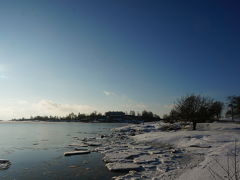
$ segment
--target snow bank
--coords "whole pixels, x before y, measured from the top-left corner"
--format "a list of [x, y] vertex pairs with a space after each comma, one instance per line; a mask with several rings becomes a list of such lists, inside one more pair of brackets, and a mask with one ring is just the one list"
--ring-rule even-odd
[[191, 169], [187, 169], [176, 179], [183, 180], [207, 180], [214, 179], [214, 172], [223, 177], [227, 175], [223, 168], [227, 169], [229, 161], [230, 171], [234, 172], [233, 171], [233, 156], [229, 154], [235, 151], [235, 141], [237, 141], [236, 145], [237, 147], [237, 152], [240, 152], [240, 143], [238, 143], [240, 140], [240, 124], [228, 123], [213, 123], [209, 124], [205, 123], [206, 124], [198, 124], [198, 131], [186, 131], [164, 132], [153, 132], [141, 134], [137, 135], [133, 137], [136, 141], [141, 143], [156, 144], [160, 145], [166, 144], [181, 148], [183, 148], [188, 151], [198, 154], [202, 154], [204, 156], [204, 160], [195, 167]]
[[215, 179], [213, 173], [220, 175], [222, 177], [226, 176], [226, 172], [222, 169], [227, 167], [229, 161], [230, 170], [233, 171], [232, 161], [234, 157], [230, 153], [234, 151], [235, 145], [235, 141], [237, 146], [237, 152], [240, 152], [240, 124], [229, 123], [222, 123], [218, 122], [214, 123], [206, 123], [198, 124], [196, 132], [191, 130], [191, 124], [187, 123], [180, 123], [170, 124], [160, 122], [162, 123], [150, 123], [130, 125], [123, 127], [112, 129], [112, 134], [107, 135], [103, 138], [88, 138], [74, 144], [73, 145], [80, 148], [82, 145], [95, 146], [93, 145], [99, 146], [93, 150], [102, 153], [103, 159], [106, 163], [106, 167], [111, 171], [117, 171], [126, 172], [126, 175], [115, 177], [113, 178], [118, 180], [137, 179], [156, 179], [167, 180], [171, 179], [186, 180], [210, 180]]

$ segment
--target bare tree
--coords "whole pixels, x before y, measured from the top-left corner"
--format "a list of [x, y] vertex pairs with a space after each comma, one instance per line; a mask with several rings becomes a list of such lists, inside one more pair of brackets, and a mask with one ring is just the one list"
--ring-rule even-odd
[[176, 118], [177, 120], [184, 121], [188, 121], [193, 123], [193, 130], [196, 130], [196, 127], [197, 123], [198, 123], [215, 120], [213, 116], [220, 116], [222, 109], [221, 103], [216, 101], [215, 103], [213, 99], [206, 97], [205, 97], [198, 95], [190, 95], [183, 97], [176, 102], [170, 114], [172, 118]]

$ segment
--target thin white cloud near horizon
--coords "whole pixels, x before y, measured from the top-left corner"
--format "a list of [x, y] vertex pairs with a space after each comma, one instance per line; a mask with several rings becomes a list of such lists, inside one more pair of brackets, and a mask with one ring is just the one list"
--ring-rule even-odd
[[28, 118], [31, 116], [38, 116], [36, 115], [45, 116], [51, 116], [49, 115], [56, 116], [64, 116], [70, 113], [90, 113], [96, 110], [97, 109], [93, 107], [88, 105], [76, 104], [66, 104], [58, 103], [54, 101], [45, 99], [43, 99], [37, 102], [31, 102], [24, 100], [16, 100], [10, 101], [6, 104], [2, 105], [1, 103], [0, 108], [0, 120], [8, 120], [20, 118], [25, 117], [23, 118]]
[[116, 93], [109, 91], [103, 91], [103, 93], [107, 96], [112, 96], [116, 95]]

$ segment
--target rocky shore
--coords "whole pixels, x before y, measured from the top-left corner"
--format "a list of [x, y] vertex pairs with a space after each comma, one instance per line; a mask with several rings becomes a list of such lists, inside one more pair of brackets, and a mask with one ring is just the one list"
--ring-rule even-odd
[[222, 166], [226, 165], [223, 160], [226, 156], [227, 152], [232, 150], [234, 141], [239, 140], [240, 125], [235, 124], [215, 123], [208, 124], [206, 123], [198, 125], [198, 131], [192, 131], [190, 123], [180, 123], [170, 124], [159, 122], [153, 123], [129, 125], [124, 127], [112, 129], [112, 133], [107, 135], [101, 135], [98, 137], [86, 138], [82, 140], [79, 146], [84, 145], [90, 147], [91, 151], [100, 152], [103, 156], [103, 160], [110, 171], [117, 172], [122, 172], [121, 176], [112, 177], [117, 180], [138, 179], [153, 179], [151, 180], [163, 179], [167, 180], [172, 179], [190, 179], [204, 179], [209, 180], [215, 178], [209, 172], [209, 168], [213, 167], [218, 174], [224, 176], [224, 171], [215, 164], [214, 163], [216, 159], [220, 161]]
[[117, 180], [128, 179], [175, 179], [182, 170], [188, 167], [192, 167], [196, 166], [199, 162], [203, 160], [203, 156], [197, 156], [189, 152], [182, 148], [175, 147], [168, 144], [164, 144], [151, 142], [148, 143], [144, 142], [139, 142], [134, 139], [136, 135], [154, 132], [163, 131], [176, 131], [186, 127], [189, 124], [168, 124], [151, 123], [143, 125], [134, 125], [121, 128], [117, 128], [112, 130], [112, 134], [108, 137], [101, 147], [95, 149], [97, 151], [103, 154], [103, 159], [106, 163], [106, 167], [111, 171], [119, 171], [127, 173], [123, 176], [113, 177]]
[[[191, 167], [195, 166], [198, 162], [202, 160], [202, 157], [191, 153], [182, 148], [178, 148], [168, 144], [138, 142], [133, 138], [137, 135], [154, 132], [177, 131], [190, 125], [188, 124], [169, 124], [149, 123], [144, 125], [143, 124], [137, 125], [130, 125], [125, 127], [112, 129], [112, 133], [109, 135], [102, 135], [99, 137], [84, 138], [79, 144], [72, 144], [69, 146], [78, 146], [83, 148], [87, 146], [93, 151], [101, 153], [103, 156], [103, 160], [106, 164], [106, 167], [111, 171], [117, 172], [121, 172], [124, 174], [122, 176], [114, 177], [113, 179], [121, 180], [122, 179], [159, 179], [157, 178], [166, 179], [175, 179], [181, 170], [187, 167]], [[74, 148], [77, 150], [79, 148]], [[92, 148], [96, 146], [96, 148]]]

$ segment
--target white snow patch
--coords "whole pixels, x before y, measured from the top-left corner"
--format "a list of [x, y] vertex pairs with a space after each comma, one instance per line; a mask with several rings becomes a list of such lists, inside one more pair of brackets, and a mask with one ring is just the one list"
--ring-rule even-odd
[[159, 131], [140, 134], [132, 137], [138, 142], [154, 144], [157, 145], [162, 144], [162, 145], [166, 144], [185, 149], [192, 152], [203, 154], [206, 159], [196, 167], [192, 169], [186, 170], [180, 175], [179, 180], [209, 180], [214, 179], [209, 170], [211, 170], [217, 173], [222, 177], [227, 175], [222, 167], [227, 168], [228, 164], [227, 163], [229, 158], [230, 170], [233, 171], [232, 162], [233, 157], [228, 154], [234, 151], [236, 140], [237, 152], [240, 152], [240, 124], [230, 123], [213, 123], [209, 124], [205, 123], [203, 124], [198, 124], [197, 131], [185, 131], [163, 132]]

